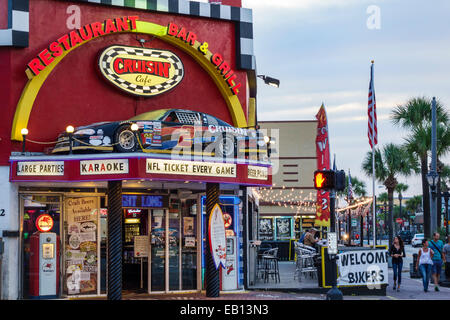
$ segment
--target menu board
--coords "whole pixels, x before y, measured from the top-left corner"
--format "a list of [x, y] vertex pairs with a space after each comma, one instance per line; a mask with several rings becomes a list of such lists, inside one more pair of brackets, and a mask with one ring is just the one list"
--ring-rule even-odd
[[145, 236], [135, 236], [134, 239], [134, 256], [135, 258], [139, 258], [148, 257], [149, 245], [149, 236], [143, 235]]
[[97, 197], [83, 197], [81, 198], [72, 198], [66, 199], [65, 204], [64, 269], [64, 292], [69, 295], [97, 294], [98, 268], [98, 233], [99, 205]]

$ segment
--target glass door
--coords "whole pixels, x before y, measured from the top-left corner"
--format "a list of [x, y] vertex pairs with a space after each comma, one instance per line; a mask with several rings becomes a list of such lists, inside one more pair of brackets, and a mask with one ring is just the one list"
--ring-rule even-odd
[[197, 231], [196, 206], [197, 200], [180, 201], [172, 198], [169, 210], [151, 210], [151, 242], [150, 283], [150, 292], [163, 292], [187, 290], [197, 290]]
[[176, 291], [181, 289], [180, 284], [181, 284], [180, 277], [180, 215], [178, 210], [171, 209], [172, 212], [169, 212], [168, 234], [169, 234], [168, 252], [169, 270], [169, 291]]
[[151, 251], [151, 266], [150, 270], [151, 274], [151, 283], [150, 287], [152, 292], [166, 291], [166, 277], [165, 273], [166, 249], [166, 223], [165, 210], [151, 210]]
[[188, 200], [182, 204], [182, 214], [181, 221], [182, 225], [181, 229], [182, 231], [181, 246], [181, 279], [181, 290], [193, 290], [197, 289], [197, 223], [196, 215], [197, 213], [197, 200]]

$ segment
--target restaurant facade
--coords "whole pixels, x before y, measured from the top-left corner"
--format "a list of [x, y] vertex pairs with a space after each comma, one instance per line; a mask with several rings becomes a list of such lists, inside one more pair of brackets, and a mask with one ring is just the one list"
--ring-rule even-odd
[[1, 299], [36, 299], [98, 296], [119, 297], [124, 290], [152, 293], [188, 292], [210, 290], [211, 260], [219, 274], [218, 289], [222, 291], [244, 289], [247, 282], [248, 235], [256, 226], [257, 197], [252, 194], [252, 187], [272, 186], [271, 169], [263, 132], [259, 130], [256, 121], [256, 65], [253, 50], [252, 10], [241, 7], [241, 0], [223, 0], [222, 4], [180, 0], [102, 0], [74, 1], [52, 0], [0, 0], [0, 99], [2, 106], [0, 133], [0, 235], [4, 250], [0, 251], [1, 263]]

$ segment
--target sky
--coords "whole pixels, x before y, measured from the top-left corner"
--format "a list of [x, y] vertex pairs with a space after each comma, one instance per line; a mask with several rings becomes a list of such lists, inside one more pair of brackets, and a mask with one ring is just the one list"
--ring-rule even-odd
[[[257, 64], [257, 73], [280, 79], [280, 88], [269, 87], [258, 79], [258, 120], [313, 120], [323, 101], [327, 110], [331, 156], [336, 155], [337, 167], [364, 181], [367, 187], [368, 195], [372, 195], [372, 180], [361, 171], [361, 164], [366, 154], [370, 149], [367, 136], [367, 102], [371, 60], [375, 60], [374, 79], [377, 107], [379, 146], [389, 143], [401, 144], [408, 131], [395, 127], [390, 120], [390, 112], [396, 106], [404, 103], [410, 98], [420, 96], [437, 97], [448, 110], [450, 106], [450, 26], [448, 19], [450, 0], [421, 1], [410, 0], [243, 0], [243, 7], [253, 8], [254, 34], [254, 48]], [[408, 185], [409, 189], [402, 196], [407, 197], [422, 193], [419, 175], [407, 178], [399, 177], [398, 181]], [[386, 192], [381, 182], [376, 182], [376, 193]], [[450, 163], [448, 154], [443, 160], [446, 164]]]

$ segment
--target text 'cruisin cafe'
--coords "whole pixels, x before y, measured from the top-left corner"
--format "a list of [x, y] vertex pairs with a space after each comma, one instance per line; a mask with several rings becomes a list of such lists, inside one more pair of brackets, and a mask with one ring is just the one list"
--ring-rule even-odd
[[219, 4], [180, 0], [126, 1], [0, 0], [0, 81], [5, 84], [0, 90], [4, 113], [0, 127], [1, 235], [4, 245], [2, 272], [2, 299], [29, 299], [107, 295], [112, 299], [120, 298], [123, 290], [137, 290], [152, 293], [210, 290], [235, 290], [243, 288], [246, 276], [246, 242], [248, 203], [255, 201], [250, 187], [271, 186], [271, 165], [268, 158], [266, 136], [258, 129], [256, 121], [256, 78], [253, 48], [252, 10], [241, 7], [240, 0], [229, 0]]

